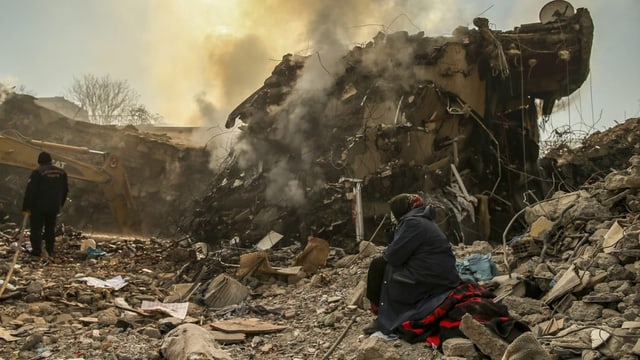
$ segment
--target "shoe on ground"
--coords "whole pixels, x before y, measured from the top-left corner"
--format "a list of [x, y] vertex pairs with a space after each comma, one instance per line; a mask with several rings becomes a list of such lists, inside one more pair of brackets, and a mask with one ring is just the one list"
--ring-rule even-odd
[[48, 257], [42, 256], [31, 255], [27, 258], [26, 262], [27, 262], [35, 266], [46, 265], [50, 263], [50, 259]]

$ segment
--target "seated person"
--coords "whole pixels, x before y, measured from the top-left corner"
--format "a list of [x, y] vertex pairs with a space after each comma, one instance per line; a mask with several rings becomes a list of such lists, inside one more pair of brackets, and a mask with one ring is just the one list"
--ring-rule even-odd
[[425, 205], [421, 197], [414, 194], [399, 194], [389, 201], [392, 219], [396, 224], [390, 244], [385, 249], [382, 256], [373, 260], [368, 270], [367, 287], [367, 297], [371, 303], [371, 311], [378, 315], [376, 321], [363, 331], [370, 334], [378, 330], [387, 335], [396, 334], [402, 339], [411, 343], [426, 342], [435, 347], [440, 347], [443, 341], [449, 338], [466, 337], [458, 328], [463, 315], [470, 314], [473, 319], [483, 324], [509, 343], [523, 333], [530, 331], [526, 325], [510, 317], [508, 310], [504, 305], [493, 302], [493, 293], [484, 287], [471, 282], [462, 282], [456, 267], [456, 260], [449, 242], [446, 237], [434, 222], [435, 213], [433, 208]]
[[369, 268], [367, 282], [367, 297], [371, 303], [373, 312], [378, 315], [376, 322], [364, 332], [371, 333], [379, 330], [385, 334], [391, 334], [405, 321], [421, 319], [435, 309], [461, 281], [456, 268], [456, 260], [447, 238], [434, 222], [435, 213], [433, 208], [425, 205], [422, 198], [415, 194], [401, 194], [392, 198], [389, 202], [392, 220], [396, 224], [391, 242], [383, 252], [383, 256], [373, 260]]

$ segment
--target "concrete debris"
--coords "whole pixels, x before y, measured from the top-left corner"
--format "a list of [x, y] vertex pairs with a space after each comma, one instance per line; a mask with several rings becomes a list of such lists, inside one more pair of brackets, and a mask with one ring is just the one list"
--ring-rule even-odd
[[280, 240], [282, 239], [283, 235], [280, 234], [274, 231], [270, 231], [265, 237], [256, 244], [256, 248], [260, 250], [265, 250], [269, 249], [273, 246]]
[[453, 356], [473, 360], [480, 359], [480, 356], [474, 344], [471, 340], [462, 338], [452, 338], [447, 340], [443, 342], [442, 347], [442, 351], [444, 355], [449, 357]]
[[255, 334], [279, 332], [287, 328], [286, 326], [272, 324], [262, 321], [254, 319], [231, 319], [227, 320], [223, 320], [214, 322], [210, 324], [211, 328], [229, 333], [236, 333]]
[[470, 314], [465, 314], [462, 318], [460, 329], [473, 343], [484, 354], [493, 360], [501, 360], [509, 344], [482, 324], [473, 319]]
[[296, 256], [293, 263], [294, 266], [302, 266], [303, 271], [307, 274], [312, 274], [317, 272], [318, 268], [326, 265], [326, 261], [330, 251], [329, 244], [326, 240], [310, 236], [303, 252]]
[[[588, 74], [593, 28], [589, 12], [583, 8], [560, 21], [564, 24], [525, 24], [511, 31], [495, 31], [489, 28], [489, 19], [474, 19], [475, 30], [459, 26], [451, 37], [426, 37], [423, 32], [413, 34], [403, 31], [388, 34], [379, 33], [372, 41], [349, 50], [336, 64], [319, 64], [315, 56], [285, 55], [264, 84], [231, 112], [225, 126], [232, 127], [241, 122], [238, 141], [221, 170], [209, 185], [210, 192], [199, 202], [189, 227], [194, 238], [217, 246], [237, 237], [243, 246], [251, 247], [271, 230], [283, 234], [282, 246], [313, 236], [329, 239], [333, 246], [351, 250], [357, 239], [384, 243], [384, 232], [360, 233], [359, 229], [375, 229], [387, 213], [386, 201], [400, 192], [420, 193], [440, 206], [438, 223], [455, 242], [470, 244], [476, 240], [495, 241], [510, 218], [525, 206], [524, 195], [532, 193], [539, 199], [545, 195], [538, 171], [539, 140], [538, 119], [534, 99], [542, 100], [542, 114], [549, 114], [556, 100], [578, 89]], [[323, 65], [336, 69], [329, 79], [317, 78]], [[329, 85], [318, 88], [296, 86], [309, 83]], [[524, 72], [527, 80], [521, 81]]]
[[521, 335], [509, 344], [501, 360], [528, 360], [532, 359], [541, 360], [551, 360], [552, 358], [542, 347], [532, 333], [528, 332]]
[[204, 302], [207, 306], [215, 308], [222, 308], [231, 305], [237, 304], [243, 301], [249, 296], [250, 292], [248, 288], [235, 279], [225, 274], [220, 274], [210, 282], [204, 297]]
[[[494, 338], [482, 325], [469, 333], [468, 338], [446, 342], [446, 355], [423, 345], [363, 337], [361, 331], [373, 318], [365, 298], [367, 265], [383, 248], [373, 242], [361, 241], [358, 253], [353, 254], [336, 247], [324, 247], [321, 265], [313, 275], [289, 265], [308, 248], [298, 242], [284, 247], [281, 243], [263, 252], [230, 244], [196, 256], [194, 250], [203, 244], [178, 243], [156, 239], [140, 239], [91, 237], [108, 254], [96, 259], [88, 259], [78, 251], [88, 237], [71, 228], [58, 239], [65, 260], [44, 266], [27, 261], [27, 253], [21, 256], [12, 285], [16, 287], [0, 300], [1, 356], [7, 358], [16, 350], [29, 357], [47, 350], [56, 356], [95, 358], [110, 354], [119, 358], [128, 353], [144, 354], [144, 358], [157, 359], [159, 348], [178, 350], [178, 338], [169, 336], [170, 331], [186, 324], [219, 324], [217, 328], [199, 329], [216, 342], [215, 348], [230, 358], [292, 359], [324, 356], [352, 360], [360, 358], [399, 359], [422, 357], [426, 359], [458, 358], [490, 353], [492, 358], [520, 359], [518, 354], [533, 354], [526, 358], [544, 358], [545, 354], [561, 359], [580, 354], [585, 358], [621, 358], [635, 356], [640, 309], [639, 285], [640, 271], [640, 224], [636, 216], [623, 205], [626, 197], [637, 195], [639, 190], [630, 191], [600, 214], [594, 216], [582, 201], [604, 201], [614, 195], [603, 186], [604, 178], [572, 193], [573, 207], [564, 203], [562, 195], [531, 207], [532, 212], [544, 203], [545, 209], [531, 224], [543, 215], [557, 224], [546, 228], [548, 235], [533, 237], [526, 231], [523, 235], [538, 245], [548, 241], [544, 262], [540, 252], [517, 257], [512, 245], [503, 246], [484, 241], [453, 245], [457, 260], [463, 260], [480, 253], [496, 265], [500, 274], [484, 284], [495, 289], [496, 300], [507, 306], [511, 314], [531, 327], [533, 333], [497, 347]], [[236, 283], [245, 295], [223, 305], [207, 306], [207, 290], [221, 282], [215, 279], [225, 279], [224, 284]], [[158, 313], [142, 313], [139, 309], [142, 302], [189, 302], [185, 319], [167, 318]], [[70, 279], [90, 277], [106, 279], [121, 276], [129, 284], [121, 289], [91, 287]], [[12, 258], [12, 229], [5, 231], [7, 240], [0, 244], [0, 255], [4, 259]], [[603, 244], [614, 223], [621, 228], [610, 244], [614, 251], [606, 252]]]
[[369, 337], [364, 341], [356, 351], [356, 360], [400, 360], [404, 358], [386, 341], [377, 337]]
[[[336, 82], [312, 96], [301, 96], [294, 86], [315, 63], [313, 58], [287, 55], [260, 89], [233, 111], [226, 125], [242, 121], [243, 136], [218, 174], [210, 174], [206, 150], [181, 147], [160, 136], [130, 128], [120, 129], [75, 122], [35, 105], [31, 96], [10, 96], [0, 107], [0, 125], [34, 138], [81, 145], [71, 139], [86, 138], [88, 146], [126, 155], [133, 194], [150, 217], [141, 223], [146, 230], [163, 231], [191, 199], [191, 191], [203, 193], [196, 210], [180, 223], [190, 234], [185, 238], [88, 236], [71, 226], [64, 226], [57, 240], [60, 255], [41, 264], [21, 251], [8, 291], [0, 296], [0, 358], [130, 359], [193, 358], [224, 359], [450, 359], [488, 356], [493, 359], [634, 359], [639, 355], [640, 291], [640, 189], [637, 185], [640, 147], [640, 119], [631, 119], [606, 131], [591, 135], [578, 147], [559, 146], [538, 160], [538, 119], [531, 99], [544, 99], [543, 113], [548, 115], [555, 100], [576, 90], [588, 75], [592, 26], [588, 11], [579, 8], [575, 15], [545, 24], [525, 24], [513, 31], [491, 31], [487, 19], [475, 19], [476, 29], [457, 28], [453, 37], [426, 37], [421, 33], [381, 33], [368, 44], [354, 48], [342, 58], [345, 71], [336, 73]], [[507, 343], [471, 318], [462, 321], [468, 339], [447, 339], [441, 350], [397, 340], [363, 336], [362, 331], [374, 318], [365, 299], [367, 269], [372, 257], [381, 253], [389, 224], [386, 200], [399, 192], [422, 192], [438, 209], [437, 223], [450, 237], [457, 260], [465, 260], [476, 254], [497, 267], [498, 276], [478, 282], [496, 292], [495, 301], [507, 306], [512, 316], [534, 330]], [[74, 221], [106, 226], [108, 213], [85, 214], [102, 201], [89, 185], [74, 184], [81, 197], [67, 215]], [[5, 274], [16, 250], [15, 223], [3, 221], [0, 240], [0, 273]], [[187, 312], [174, 317], [139, 310], [143, 303], [170, 306], [177, 302]], [[118, 275], [128, 284], [120, 289], [87, 286], [76, 279], [110, 279]], [[90, 259], [80, 248], [103, 248], [105, 255]], [[363, 215], [364, 238], [355, 237], [359, 214]], [[45, 124], [65, 130], [51, 135], [42, 128]], [[527, 71], [528, 81], [521, 85], [519, 75]], [[529, 176], [538, 174], [545, 180], [538, 184]]]
[[547, 183], [546, 189], [555, 190], [565, 186], [574, 189], [581, 186], [599, 182], [614, 169], [620, 172], [629, 166], [629, 159], [640, 153], [640, 118], [631, 118], [605, 131], [598, 131], [590, 135], [577, 147], [571, 147], [565, 142], [551, 149], [540, 161], [541, 166], [544, 176], [552, 181]]
[[231, 360], [232, 358], [227, 353], [220, 349], [212, 335], [206, 330], [194, 324], [183, 324], [170, 331], [163, 340], [160, 351], [164, 358], [168, 360]]

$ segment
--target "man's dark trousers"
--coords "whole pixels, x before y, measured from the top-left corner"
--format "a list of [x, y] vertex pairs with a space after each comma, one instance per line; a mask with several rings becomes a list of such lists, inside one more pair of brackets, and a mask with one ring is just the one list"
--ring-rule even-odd
[[[32, 255], [37, 256], [41, 256], [42, 246], [42, 241], [44, 238], [45, 244], [45, 248], [49, 256], [52, 256], [54, 251], [55, 233], [55, 229], [57, 213], [49, 213], [35, 212], [31, 214], [30, 221], [31, 229], [30, 240], [32, 247]], [[44, 226], [44, 232], [42, 231]]]

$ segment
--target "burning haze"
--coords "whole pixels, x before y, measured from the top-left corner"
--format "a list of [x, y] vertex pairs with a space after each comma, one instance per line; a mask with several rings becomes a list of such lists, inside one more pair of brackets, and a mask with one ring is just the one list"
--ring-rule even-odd
[[378, 31], [396, 31], [404, 28], [416, 33], [421, 30], [438, 35], [449, 32], [462, 20], [469, 22], [473, 15], [464, 16], [465, 9], [447, 1], [322, 1], [312, 2], [290, 1], [255, 1], [241, 0], [232, 2], [212, 1], [192, 1], [186, 2], [164, 1], [153, 3], [151, 21], [152, 46], [151, 77], [154, 105], [170, 122], [194, 125], [214, 125], [208, 121], [215, 119], [225, 119], [231, 110], [260, 86], [284, 54], [308, 55], [318, 52], [326, 65], [356, 44], [370, 40]]
[[[118, 0], [104, 1], [62, 0], [56, 1], [40, 0], [22, 1], [0, 0], [0, 47], [5, 55], [0, 58], [0, 82], [10, 87], [15, 85], [39, 97], [60, 96], [71, 84], [73, 77], [85, 73], [127, 80], [140, 93], [142, 102], [152, 111], [160, 113], [169, 125], [219, 127], [233, 108], [260, 86], [285, 53], [308, 55], [317, 52], [328, 59], [325, 39], [334, 39], [343, 50], [368, 41], [379, 31], [393, 32], [403, 30], [413, 33], [423, 30], [426, 36], [448, 35], [458, 25], [473, 27], [472, 18], [479, 16], [488, 17], [493, 28], [507, 30], [524, 23], [537, 22], [539, 10], [547, 1], [478, 0], [473, 2], [456, 0], [392, 0], [320, 1], [250, 0], [223, 1], [219, 0]], [[596, 26], [591, 64], [592, 90], [585, 86], [580, 90], [585, 107], [593, 106], [596, 118], [602, 118], [601, 128], [640, 114], [640, 104], [635, 88], [640, 79], [639, 73], [632, 71], [639, 51], [633, 30], [640, 5], [636, 0], [597, 1], [593, 0], [570, 0], [574, 7], [585, 7], [590, 10]]]

